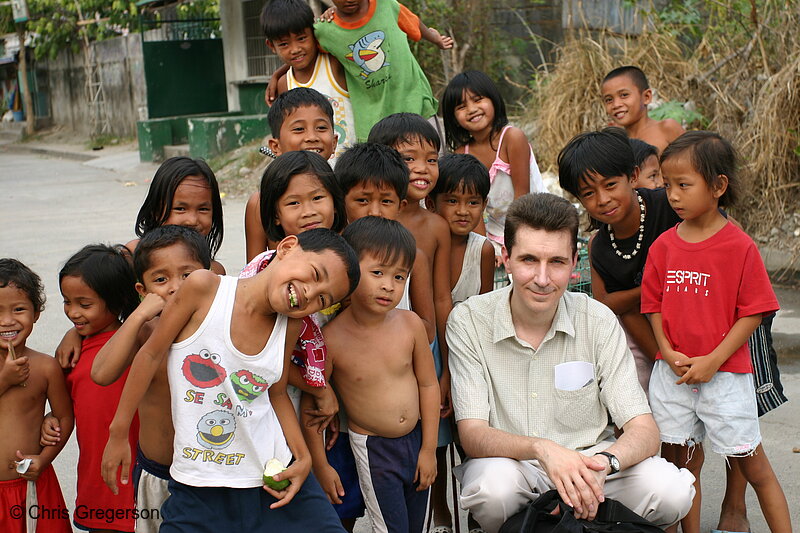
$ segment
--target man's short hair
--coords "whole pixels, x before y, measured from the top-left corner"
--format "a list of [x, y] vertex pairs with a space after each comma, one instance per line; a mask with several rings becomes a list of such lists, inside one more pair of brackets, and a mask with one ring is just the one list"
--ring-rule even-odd
[[507, 212], [504, 235], [505, 246], [509, 256], [516, 241], [516, 236], [519, 228], [524, 227], [552, 232], [566, 232], [570, 235], [573, 257], [577, 252], [577, 235], [579, 223], [578, 212], [568, 200], [549, 193], [530, 193], [517, 198], [510, 206]]
[[177, 244], [182, 244], [187, 250], [190, 256], [206, 269], [210, 268], [211, 260], [210, 251], [206, 240], [195, 229], [176, 225], [164, 225], [153, 229], [143, 235], [133, 254], [133, 267], [135, 275], [139, 282], [144, 283], [144, 273], [152, 267], [151, 263], [152, 255], [155, 251]]
[[318, 91], [314, 89], [303, 87], [298, 87], [285, 92], [279, 95], [275, 100], [268, 112], [267, 118], [273, 139], [280, 139], [280, 131], [283, 123], [289, 115], [297, 109], [303, 107], [318, 107], [329, 119], [332, 126], [334, 119], [333, 109], [328, 98], [323, 95]]
[[409, 170], [399, 153], [393, 148], [382, 144], [372, 143], [359, 143], [346, 150], [337, 160], [334, 172], [345, 196], [357, 184], [367, 182], [380, 187], [388, 186], [394, 189], [401, 201], [406, 198], [409, 181]]
[[640, 91], [644, 91], [650, 88], [649, 83], [643, 71], [635, 66], [629, 65], [616, 68], [609, 72], [604, 78], [602, 84], [611, 79], [621, 76], [626, 75], [630, 77], [634, 84]]
[[411, 143], [417, 140], [431, 144], [438, 153], [441, 146], [441, 139], [436, 130], [427, 120], [419, 114], [403, 112], [390, 115], [382, 119], [373, 126], [368, 137], [368, 142], [376, 143], [394, 147], [401, 143]]
[[45, 299], [45, 294], [43, 285], [40, 277], [22, 262], [12, 258], [2, 258], [0, 261], [0, 288], [13, 286], [24, 292], [30, 301], [33, 307], [34, 313], [39, 313], [44, 309]]
[[446, 154], [439, 159], [439, 176], [436, 184], [430, 194], [435, 201], [437, 195], [456, 192], [460, 189], [467, 193], [480, 195], [485, 202], [487, 198], [491, 184], [487, 168], [476, 158], [470, 154], [459, 154]]
[[307, 28], [313, 28], [314, 20], [314, 14], [307, 2], [300, 0], [269, 0], [264, 6], [260, 15], [260, 23], [265, 36], [271, 41], [287, 36], [291, 33], [297, 34], [301, 33]]
[[301, 233], [297, 235], [298, 243], [302, 249], [307, 252], [322, 253], [329, 250], [338, 256], [345, 264], [349, 283], [348, 295], [352, 293], [358, 285], [360, 278], [360, 267], [358, 257], [353, 249], [344, 238], [332, 230], [325, 228], [316, 228]]
[[371, 253], [380, 260], [382, 264], [390, 265], [400, 261], [405, 269], [411, 270], [416, 256], [416, 242], [411, 232], [404, 227], [397, 221], [374, 216], [366, 216], [355, 221], [346, 227], [342, 235], [353, 248], [360, 259], [367, 253]]

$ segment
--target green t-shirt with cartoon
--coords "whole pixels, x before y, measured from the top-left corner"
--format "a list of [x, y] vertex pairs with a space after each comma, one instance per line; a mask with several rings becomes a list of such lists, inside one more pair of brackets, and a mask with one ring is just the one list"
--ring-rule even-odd
[[336, 57], [345, 69], [348, 90], [355, 115], [356, 133], [359, 142], [366, 141], [370, 130], [375, 123], [392, 113], [405, 112], [416, 113], [428, 118], [436, 114], [438, 105], [427, 79], [411, 50], [407, 39], [420, 40], [419, 19], [407, 9], [394, 0], [370, 0], [369, 12], [359, 21], [348, 23], [335, 16], [333, 22], [317, 22], [314, 28], [316, 37], [322, 48]]

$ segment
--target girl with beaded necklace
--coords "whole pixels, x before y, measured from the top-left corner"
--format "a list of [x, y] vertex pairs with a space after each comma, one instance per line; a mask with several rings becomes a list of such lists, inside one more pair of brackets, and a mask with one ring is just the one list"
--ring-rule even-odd
[[634, 188], [639, 169], [635, 165], [633, 152], [626, 134], [621, 128], [607, 128], [598, 132], [583, 133], [573, 138], [560, 153], [558, 159], [559, 179], [561, 187], [579, 200], [589, 215], [589, 230], [598, 230], [589, 241], [593, 297], [611, 308], [618, 316], [628, 337], [628, 342], [636, 363], [638, 377], [645, 392], [648, 391], [650, 374], [658, 347], [648, 320], [640, 312], [641, 282], [648, 250], [653, 241], [665, 231], [679, 223], [680, 219], [670, 206], [663, 189]]

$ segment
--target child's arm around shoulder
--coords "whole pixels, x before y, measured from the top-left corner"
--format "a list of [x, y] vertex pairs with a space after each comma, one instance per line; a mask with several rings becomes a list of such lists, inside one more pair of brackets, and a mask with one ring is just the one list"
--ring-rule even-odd
[[109, 428], [109, 440], [104, 451], [102, 463], [102, 475], [104, 480], [114, 494], [118, 494], [116, 482], [118, 472], [121, 466], [120, 481], [127, 485], [131, 459], [128, 435], [133, 417], [158, 368], [173, 342], [182, 340], [197, 329], [212, 303], [220, 282], [219, 276], [207, 270], [196, 270], [190, 274], [165, 308], [157, 325], [153, 332], [135, 356], [114, 417]]
[[[344, 68], [340, 61], [336, 57], [331, 54], [327, 54], [329, 59], [333, 76], [335, 80], [339, 85], [343, 89], [347, 90], [347, 83]], [[319, 52], [322, 53], [327, 53], [325, 52]]]
[[423, 323], [414, 313], [402, 312], [404, 321], [407, 326], [409, 333], [413, 335], [414, 343], [412, 356], [413, 370], [418, 384], [420, 412], [422, 431], [422, 442], [414, 481], [419, 481], [417, 491], [425, 490], [432, 484], [436, 476], [436, 459], [435, 455], [438, 435], [440, 393], [432, 355]]
[[416, 256], [409, 282], [409, 297], [412, 309], [423, 321], [428, 337], [429, 343], [433, 342], [436, 332], [436, 318], [433, 294], [432, 271], [431, 258], [428, 257], [423, 250], [417, 247]]
[[506, 130], [501, 158], [509, 163], [511, 178], [514, 189], [514, 199], [530, 192], [530, 165], [531, 149], [527, 138], [522, 130], [512, 126]]
[[18, 459], [31, 458], [32, 462], [26, 473], [21, 476], [25, 479], [35, 481], [43, 470], [47, 468], [64, 447], [73, 429], [74, 417], [72, 403], [66, 385], [62, 369], [55, 358], [42, 354], [37, 354], [37, 371], [42, 372], [46, 376], [47, 382], [46, 396], [51, 409], [51, 415], [57, 419], [62, 437], [60, 441], [52, 446], [44, 446], [38, 455], [26, 454], [17, 451]]
[[99, 351], [93, 363], [91, 373], [92, 380], [98, 385], [106, 386], [115, 382], [131, 364], [133, 358], [152, 332], [152, 326], [150, 322], [163, 310], [165, 303], [162, 297], [154, 293], [149, 293], [103, 347]]

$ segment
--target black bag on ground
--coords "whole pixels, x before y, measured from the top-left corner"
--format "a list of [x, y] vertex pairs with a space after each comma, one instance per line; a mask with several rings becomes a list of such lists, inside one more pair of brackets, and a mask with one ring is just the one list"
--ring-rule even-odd
[[[521, 511], [508, 519], [500, 529], [498, 533], [628, 533], [632, 532], [653, 533], [664, 533], [661, 529], [615, 500], [607, 498], [600, 505], [595, 519], [591, 521], [575, 518], [572, 508], [562, 501], [556, 490], [550, 490], [531, 502]], [[561, 511], [558, 515], [549, 514], [557, 508]]]

